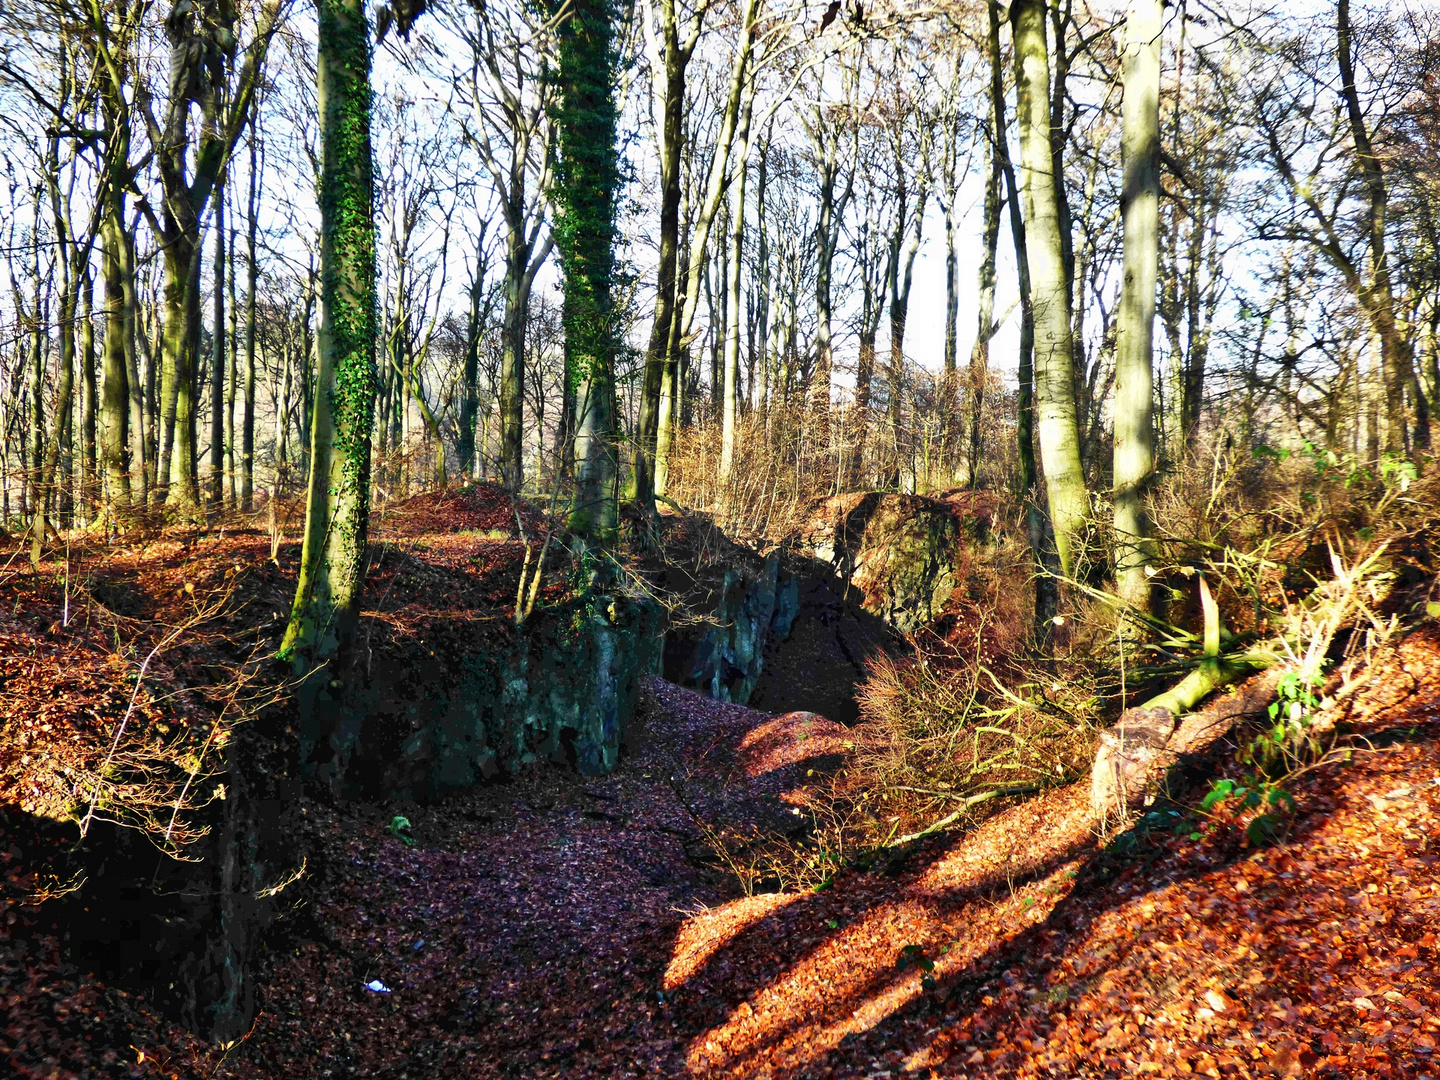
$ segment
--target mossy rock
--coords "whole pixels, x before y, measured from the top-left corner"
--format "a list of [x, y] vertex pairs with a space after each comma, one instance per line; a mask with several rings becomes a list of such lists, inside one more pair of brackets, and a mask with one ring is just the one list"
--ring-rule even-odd
[[955, 508], [939, 500], [922, 496], [877, 492], [837, 496], [815, 504], [805, 525], [792, 537], [796, 549], [830, 566], [834, 572], [863, 596], [861, 607], [902, 633], [910, 633], [932, 622], [944, 609], [957, 585], [954, 568], [965, 533]]

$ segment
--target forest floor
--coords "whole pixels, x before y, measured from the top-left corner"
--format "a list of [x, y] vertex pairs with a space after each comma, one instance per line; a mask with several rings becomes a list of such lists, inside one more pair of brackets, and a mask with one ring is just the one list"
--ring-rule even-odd
[[[643, 708], [644, 739], [613, 776], [589, 780], [549, 769], [433, 807], [306, 807], [313, 841], [326, 850], [314, 902], [283, 920], [259, 973], [261, 1012], [250, 1034], [228, 1049], [205, 1046], [159, 1020], [141, 1000], [59, 964], [53, 941], [0, 953], [0, 1071], [9, 1076], [434, 1077], [820, 1077], [1229, 1076], [1440, 1077], [1440, 633], [1430, 624], [1409, 635], [1374, 670], [1349, 719], [1351, 759], [1312, 770], [1289, 785], [1298, 807], [1278, 843], [1256, 850], [1233, 815], [1195, 812], [1214, 774], [1201, 775], [1122, 837], [1096, 838], [1080, 785], [1011, 806], [969, 833], [934, 836], [812, 891], [736, 897], [704, 860], [704, 830], [803, 822], [813, 772], [836, 766], [847, 749], [844, 729], [810, 713], [771, 717], [651, 681]], [[397, 811], [412, 818], [413, 847], [385, 828]]]

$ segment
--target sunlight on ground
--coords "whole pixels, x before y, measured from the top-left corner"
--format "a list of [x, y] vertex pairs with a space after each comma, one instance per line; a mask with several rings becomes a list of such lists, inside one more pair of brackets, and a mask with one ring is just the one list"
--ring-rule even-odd
[[[907, 1006], [928, 990], [921, 984], [927, 973], [941, 985], [1030, 927], [1043, 922], [1068, 891], [1074, 860], [1058, 861], [1089, 837], [1089, 820], [1074, 798], [1017, 807], [959, 840], [894, 899], [851, 915], [850, 895], [868, 891], [863, 880], [842, 880], [832, 893], [749, 898], [705, 913], [684, 925], [665, 983], [672, 989], [695, 977], [725, 948], [735, 949], [738, 964], [757, 948], [789, 953], [787, 968], [732, 1010], [726, 1021], [692, 1043], [687, 1061], [693, 1074], [758, 1078], [776, 1068], [800, 1069], [836, 1047], [847, 1035], [866, 1031]], [[763, 941], [762, 922], [799, 902], [782, 942]], [[916, 946], [931, 972], [903, 959], [906, 946]], [[805, 937], [797, 922], [829, 928]], [[917, 1068], [925, 1064], [922, 1051], [911, 1059]], [[852, 904], [863, 908], [867, 897], [854, 895]], [[1016, 836], [1024, 838], [1024, 850], [1015, 850]]]
[[844, 727], [816, 713], [798, 710], [762, 722], [746, 733], [739, 746], [738, 763], [752, 779], [793, 764], [825, 755], [843, 754], [855, 745], [846, 739], [847, 731]]
[[663, 982], [665, 991], [677, 989], [705, 967], [722, 948], [752, 926], [802, 897], [798, 894], [769, 893], [744, 898], [713, 908], [709, 908], [687, 920], [680, 929]]

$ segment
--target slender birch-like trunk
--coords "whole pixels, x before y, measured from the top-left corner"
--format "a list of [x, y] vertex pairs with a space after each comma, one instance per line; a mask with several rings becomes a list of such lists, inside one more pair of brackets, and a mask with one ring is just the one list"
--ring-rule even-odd
[[216, 187], [213, 226], [215, 239], [214, 254], [212, 313], [213, 322], [212, 337], [210, 444], [209, 452], [210, 468], [208, 495], [210, 514], [217, 514], [222, 505], [224, 494], [224, 392], [228, 353], [225, 323], [226, 244], [225, 227], [226, 176], [223, 168]]
[[240, 504], [242, 511], [248, 513], [254, 510], [254, 472], [256, 397], [257, 307], [258, 270], [256, 250], [257, 246], [258, 214], [259, 131], [255, 121], [258, 116], [258, 107], [252, 117], [249, 147], [248, 191], [246, 231], [246, 297], [242, 419], [240, 438]]
[[94, 321], [94, 285], [92, 273], [87, 268], [82, 295], [81, 324], [81, 457], [80, 484], [86, 524], [94, 520], [98, 509], [100, 491], [97, 467], [97, 389], [97, 357]]
[[984, 400], [989, 378], [989, 358], [990, 342], [996, 332], [994, 314], [997, 279], [997, 258], [1002, 171], [1002, 161], [997, 146], [1004, 137], [1003, 116], [997, 117], [992, 102], [990, 138], [986, 148], [986, 181], [982, 228], [982, 255], [978, 270], [978, 323], [976, 339], [971, 351], [966, 390], [968, 425], [966, 486], [973, 490], [978, 486], [983, 437]]
[[[629, 494], [647, 510], [653, 513], [658, 446], [663, 410], [662, 396], [676, 314], [676, 269], [680, 245], [681, 162], [684, 146], [684, 107], [686, 71], [695, 39], [682, 43], [675, 0], [660, 0], [660, 43], [652, 43], [651, 61], [661, 106], [659, 160], [660, 221], [655, 310], [646, 356]], [[651, 33], [649, 11], [645, 13], [647, 36]]]
[[749, 156], [751, 145], [750, 129], [754, 92], [752, 82], [744, 102], [739, 135], [739, 159], [737, 164], [732, 216], [732, 229], [726, 282], [728, 318], [724, 343], [722, 417], [722, 439], [719, 479], [722, 492], [728, 490], [736, 449], [737, 427], [740, 415], [740, 323], [741, 279]]

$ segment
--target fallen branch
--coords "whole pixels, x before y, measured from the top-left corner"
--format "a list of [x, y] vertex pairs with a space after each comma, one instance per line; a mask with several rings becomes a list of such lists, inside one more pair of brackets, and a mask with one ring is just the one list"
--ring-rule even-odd
[[996, 798], [1034, 793], [1041, 789], [1036, 784], [992, 790], [960, 799], [961, 808], [956, 810], [921, 830], [884, 843], [881, 847], [888, 848], [897, 847], [938, 832], [959, 819], [968, 809]]
[[[1319, 583], [1306, 600], [1292, 607], [1288, 615], [1289, 626], [1266, 647], [1228, 658], [1219, 654], [1220, 627], [1217, 608], [1203, 577], [1200, 582], [1206, 652], [1195, 669], [1173, 688], [1124, 713], [1114, 727], [1101, 735], [1101, 744], [1092, 767], [1091, 810], [1102, 819], [1121, 817], [1154, 797], [1168, 771], [1183, 758], [1208, 748], [1244, 719], [1262, 713], [1269, 704], [1284, 670], [1298, 671], [1305, 680], [1318, 680], [1335, 635], [1343, 626], [1368, 619], [1374, 626], [1380, 623], [1372, 608], [1392, 577], [1382, 563], [1386, 543], [1347, 567], [1337, 541], [1329, 545], [1334, 579]], [[1248, 677], [1253, 676], [1235, 693], [1196, 713], [1191, 712], [1216, 691]]]

